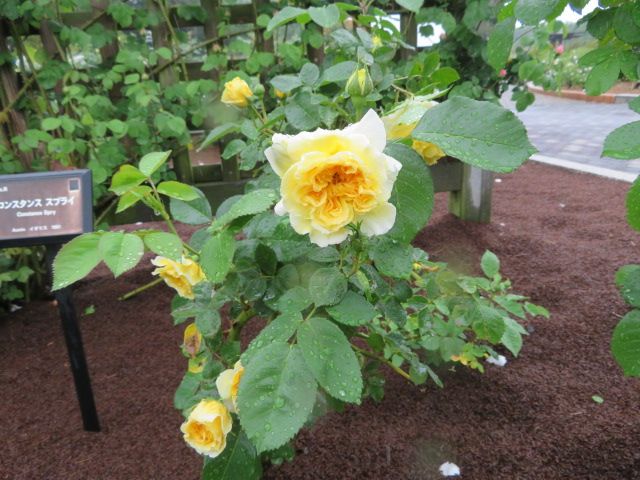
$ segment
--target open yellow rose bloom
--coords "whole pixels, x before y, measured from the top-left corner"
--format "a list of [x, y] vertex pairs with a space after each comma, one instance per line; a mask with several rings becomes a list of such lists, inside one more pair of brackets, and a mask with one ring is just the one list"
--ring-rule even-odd
[[398, 161], [383, 153], [386, 143], [386, 135], [383, 123], [374, 111], [370, 110], [360, 121], [341, 130], [319, 130], [293, 135], [274, 134], [272, 146], [265, 151], [265, 155], [276, 174], [281, 178], [281, 201], [276, 205], [275, 212], [280, 215], [289, 214], [291, 225], [298, 234], [309, 234], [310, 240], [321, 247], [342, 242], [351, 233], [347, 225], [359, 223], [361, 232], [368, 236], [384, 234], [391, 229], [395, 221], [396, 209], [388, 200], [401, 165]]
[[162, 256], [158, 256], [150, 262], [157, 267], [151, 274], [158, 275], [165, 281], [167, 285], [175, 289], [182, 298], [193, 299], [194, 295], [192, 287], [205, 279], [205, 275], [199, 265], [192, 260], [184, 257], [180, 263]]
[[[402, 103], [388, 114], [382, 118], [387, 134], [389, 140], [399, 140], [409, 137], [415, 128], [418, 122], [427, 110], [438, 104], [429, 100], [425, 100], [420, 97], [415, 97]], [[445, 152], [433, 143], [416, 140], [412, 141], [412, 148], [419, 153], [428, 165], [435, 165], [439, 159], [445, 156]]]
[[239, 361], [235, 364], [233, 369], [227, 369], [220, 373], [216, 380], [216, 386], [221, 399], [230, 412], [237, 412], [237, 398], [240, 381], [244, 372], [244, 368]]
[[200, 454], [215, 458], [223, 451], [226, 446], [226, 437], [232, 428], [232, 419], [226, 407], [220, 402], [216, 400], [204, 399], [195, 407], [181, 427], [185, 441]]
[[249, 104], [249, 99], [253, 94], [252, 90], [246, 82], [239, 77], [236, 77], [230, 81], [225, 83], [221, 101], [226, 104], [241, 107], [247, 107]]

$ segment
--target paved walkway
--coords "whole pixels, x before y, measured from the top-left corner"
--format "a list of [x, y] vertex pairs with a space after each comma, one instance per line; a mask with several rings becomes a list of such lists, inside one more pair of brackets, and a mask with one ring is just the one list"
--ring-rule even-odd
[[[531, 141], [539, 151], [539, 157], [547, 163], [552, 163], [556, 159], [585, 165], [585, 169], [594, 173], [604, 168], [635, 175], [640, 174], [640, 160], [626, 161], [600, 157], [604, 140], [608, 133], [620, 126], [633, 121], [640, 120], [640, 116], [628, 108], [628, 104], [601, 104], [571, 100], [543, 95], [537, 95], [535, 103], [523, 112], [517, 114], [527, 128]], [[515, 112], [515, 107], [508, 92], [502, 99], [503, 105]]]

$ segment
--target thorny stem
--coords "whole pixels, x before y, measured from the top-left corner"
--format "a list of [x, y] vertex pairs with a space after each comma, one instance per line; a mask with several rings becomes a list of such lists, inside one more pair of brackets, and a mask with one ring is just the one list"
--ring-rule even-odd
[[118, 300], [121, 301], [127, 300], [137, 295], [142, 292], [155, 286], [164, 281], [159, 277], [119, 297]]
[[366, 350], [360, 348], [352, 344], [351, 347], [363, 355], [383, 363], [390, 367], [393, 371], [400, 375], [407, 380], [413, 383], [409, 374], [400, 368], [395, 366], [388, 360], [383, 357], [378, 356]]

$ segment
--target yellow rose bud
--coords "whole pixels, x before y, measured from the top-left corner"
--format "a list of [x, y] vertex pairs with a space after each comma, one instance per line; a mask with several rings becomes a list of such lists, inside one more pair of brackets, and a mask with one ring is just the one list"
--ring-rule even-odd
[[228, 369], [221, 372], [216, 380], [216, 386], [221, 399], [230, 412], [237, 412], [237, 398], [240, 381], [244, 373], [244, 367], [242, 366], [240, 360], [235, 364], [233, 369]]
[[429, 142], [425, 142], [417, 140], [413, 140], [412, 147], [416, 152], [420, 154], [427, 164], [431, 166], [436, 164], [440, 158], [446, 156], [445, 152], [441, 150], [438, 146], [434, 144]]
[[275, 95], [278, 99], [282, 99], [286, 97], [287, 95], [287, 94], [281, 91], [276, 88], [275, 91]]
[[226, 407], [220, 402], [216, 400], [206, 399], [199, 402], [199, 403], [189, 415], [188, 419], [182, 424], [181, 429], [185, 441], [200, 454], [215, 458], [226, 448], [226, 437], [232, 428], [232, 419]]
[[225, 83], [221, 101], [226, 104], [241, 107], [247, 107], [249, 104], [249, 99], [253, 94], [253, 93], [249, 86], [244, 80], [239, 77], [236, 77], [232, 80]]
[[376, 35], [375, 34], [372, 38], [373, 50], [374, 50], [382, 46], [383, 44], [383, 43], [380, 37]]
[[198, 353], [200, 349], [202, 341], [202, 336], [194, 322], [185, 328], [183, 339], [183, 348], [187, 353], [190, 357], [194, 358]]
[[167, 285], [176, 290], [181, 297], [193, 300], [194, 296], [192, 287], [205, 279], [205, 275], [199, 265], [192, 260], [184, 257], [180, 263], [162, 256], [158, 256], [151, 261], [154, 266], [158, 267], [151, 274], [158, 275], [164, 280]]
[[190, 358], [188, 362], [188, 371], [195, 374], [200, 373], [204, 370], [204, 368], [206, 361], [204, 358]]
[[351, 224], [360, 224], [360, 231], [367, 236], [380, 235], [389, 231], [395, 222], [396, 210], [389, 200], [401, 164], [383, 152], [386, 144], [386, 136], [383, 123], [374, 111], [370, 110], [360, 121], [341, 130], [327, 130], [319, 129], [313, 132], [303, 132], [295, 136], [278, 134], [273, 136], [272, 145], [264, 153], [274, 171], [281, 179], [281, 199], [274, 209], [277, 215], [289, 214], [290, 223], [296, 232], [303, 235], [308, 234], [312, 242], [322, 247], [343, 242], [352, 231], [347, 227]]
[[349, 95], [356, 97], [363, 97], [369, 94], [373, 89], [373, 82], [366, 67], [356, 69], [346, 83], [346, 90]]
[[438, 104], [423, 97], [414, 97], [403, 102], [398, 105], [387, 115], [382, 118], [387, 134], [388, 140], [397, 140], [406, 138], [410, 136], [418, 122], [422, 117], [426, 111]]

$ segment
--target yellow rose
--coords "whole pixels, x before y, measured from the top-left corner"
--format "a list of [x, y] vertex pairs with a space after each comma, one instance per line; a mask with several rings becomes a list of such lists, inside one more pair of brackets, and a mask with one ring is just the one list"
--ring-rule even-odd
[[287, 95], [287, 94], [281, 91], [276, 88], [275, 89], [275, 95], [278, 99], [282, 99], [286, 97]]
[[196, 323], [192, 323], [184, 330], [183, 341], [183, 347], [190, 357], [194, 358], [197, 354], [199, 352], [202, 341], [202, 336], [195, 324]]
[[192, 287], [205, 279], [205, 275], [199, 265], [192, 260], [184, 257], [181, 262], [177, 262], [162, 256], [158, 256], [150, 262], [157, 267], [151, 274], [158, 275], [165, 281], [167, 285], [175, 289], [181, 297], [193, 300], [194, 296]]
[[382, 118], [387, 134], [388, 140], [396, 140], [406, 138], [411, 134], [415, 127], [426, 111], [438, 103], [428, 100], [427, 97], [416, 96], [405, 101], [396, 106], [390, 113]]
[[233, 369], [227, 369], [220, 373], [216, 380], [216, 386], [221, 399], [230, 412], [237, 412], [237, 398], [240, 381], [244, 373], [244, 367], [242, 366], [240, 360], [235, 364]]
[[[438, 104], [423, 97], [415, 97], [402, 102], [387, 115], [382, 118], [389, 140], [397, 140], [409, 137], [426, 111]], [[446, 155], [438, 146], [432, 143], [414, 140], [412, 144], [412, 148], [421, 155], [428, 165], [435, 165], [439, 159]]]
[[241, 107], [246, 107], [249, 103], [249, 99], [253, 94], [253, 93], [249, 86], [244, 80], [239, 77], [236, 77], [232, 80], [225, 83], [221, 101], [226, 104]]
[[383, 44], [383, 43], [380, 37], [376, 35], [375, 34], [372, 38], [373, 50], [374, 50], [382, 46]]
[[199, 403], [190, 414], [187, 420], [182, 424], [181, 428], [185, 441], [200, 454], [215, 458], [223, 451], [226, 446], [226, 437], [232, 428], [232, 418], [224, 405], [220, 402], [216, 400], [205, 399], [200, 401]]
[[425, 142], [417, 140], [413, 140], [412, 147], [416, 152], [420, 154], [427, 164], [428, 165], [435, 165], [438, 161], [438, 160], [446, 155], [438, 146], [434, 144], [429, 142]]
[[327, 130], [319, 129], [313, 132], [303, 132], [293, 136], [274, 134], [272, 146], [265, 151], [265, 155], [276, 174], [281, 178], [281, 199], [274, 211], [279, 215], [289, 214], [291, 225], [298, 234], [309, 234], [310, 241], [322, 247], [343, 242], [351, 232], [347, 225], [359, 223], [361, 232], [368, 236], [384, 234], [391, 229], [395, 221], [396, 208], [388, 201], [401, 164], [383, 152], [387, 142], [383, 123], [374, 111], [370, 110], [360, 121], [341, 130]]

